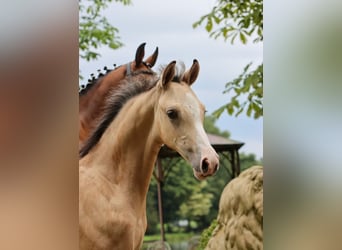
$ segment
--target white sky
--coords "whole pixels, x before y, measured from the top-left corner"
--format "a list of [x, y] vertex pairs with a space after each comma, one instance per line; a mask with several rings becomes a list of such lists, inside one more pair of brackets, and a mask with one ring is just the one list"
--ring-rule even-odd
[[[162, 64], [166, 64], [173, 60], [180, 60], [185, 62], [186, 68], [190, 67], [194, 58], [198, 59], [201, 67], [199, 76], [193, 87], [195, 92], [206, 107], [209, 114], [230, 100], [230, 96], [222, 94], [225, 84], [239, 75], [246, 64], [252, 61], [257, 65], [263, 60], [263, 49], [262, 44], [253, 44], [251, 40], [247, 45], [242, 45], [238, 41], [233, 45], [227, 42], [210, 38], [204, 27], [192, 28], [192, 24], [211, 10], [216, 1], [211, 0], [175, 0], [171, 1], [153, 0], [133, 0], [133, 5], [125, 6], [114, 2], [104, 13], [112, 24], [120, 30], [119, 34], [125, 47], [115, 50], [104, 48], [98, 49], [102, 56], [99, 60], [91, 62], [80, 61], [80, 70], [86, 81], [91, 72], [96, 74], [96, 70], [105, 66], [112, 66], [115, 62], [118, 66], [134, 59], [136, 49], [142, 42], [146, 42], [145, 56], [151, 55], [157, 45], [159, 49], [159, 55], [155, 69]], [[221, 130], [228, 130], [231, 134], [231, 138], [246, 143], [239, 152], [254, 153], [259, 159], [263, 154], [263, 119], [255, 120], [242, 115], [237, 118], [229, 116], [224, 112], [216, 124]]]

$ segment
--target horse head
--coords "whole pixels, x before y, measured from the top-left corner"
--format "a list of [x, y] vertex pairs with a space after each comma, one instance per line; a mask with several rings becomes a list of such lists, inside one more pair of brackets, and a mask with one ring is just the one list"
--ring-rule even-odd
[[160, 97], [157, 106], [156, 116], [158, 120], [159, 131], [162, 142], [170, 148], [176, 151], [186, 160], [192, 165], [195, 177], [200, 180], [212, 175], [218, 170], [219, 164], [219, 157], [211, 145], [203, 127], [205, 108], [190, 87], [196, 81], [200, 68], [198, 61], [194, 59], [193, 64], [189, 70], [179, 76], [175, 77], [176, 71], [176, 61], [171, 62], [163, 71], [157, 86], [160, 92]]

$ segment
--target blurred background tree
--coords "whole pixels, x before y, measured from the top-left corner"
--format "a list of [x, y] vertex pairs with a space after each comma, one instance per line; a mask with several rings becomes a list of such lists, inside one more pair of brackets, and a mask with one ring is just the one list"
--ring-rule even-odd
[[[201, 225], [204, 217], [208, 215], [210, 210], [212, 206], [212, 200], [214, 195], [211, 193], [205, 192], [204, 189], [208, 184], [208, 182], [200, 182], [195, 185], [188, 199], [183, 202], [178, 209], [178, 213], [182, 219], [186, 219], [190, 221], [197, 221], [197, 227], [202, 228], [207, 225]], [[189, 227], [191, 231], [191, 224], [190, 222]]]
[[[252, 38], [254, 43], [263, 43], [263, 0], [219, 0], [213, 8], [211, 12], [201, 17], [199, 21], [195, 22], [192, 26], [195, 28], [202, 24], [205, 24], [205, 28], [211, 37], [215, 39], [221, 38], [233, 44], [238, 37], [241, 44], [246, 44]], [[251, 68], [252, 63], [248, 63], [244, 68], [240, 75], [226, 84], [223, 93], [232, 94], [231, 100], [226, 104], [221, 107], [214, 112], [215, 117], [218, 117], [226, 110], [228, 114], [237, 116], [243, 112], [249, 117], [253, 116], [256, 119], [263, 116], [263, 62], [254, 69]]]
[[[79, 53], [81, 58], [88, 61], [98, 59], [100, 55], [96, 50], [99, 46], [105, 45], [113, 49], [117, 49], [123, 45], [118, 34], [119, 30], [108, 22], [108, 19], [102, 15], [102, 11], [107, 8], [109, 3], [114, 2], [111, 0], [96, 0], [92, 1], [88, 0], [79, 0]], [[129, 0], [113, 0], [128, 6], [132, 2]]]

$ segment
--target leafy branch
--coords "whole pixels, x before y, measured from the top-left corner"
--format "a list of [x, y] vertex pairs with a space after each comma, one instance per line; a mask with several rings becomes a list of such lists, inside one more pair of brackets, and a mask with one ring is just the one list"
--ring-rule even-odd
[[[101, 13], [104, 9], [108, 7], [108, 3], [110, 3], [114, 0], [96, 0], [92, 1], [88, 0], [79, 0], [79, 43], [80, 57], [88, 61], [96, 59], [101, 55], [95, 51], [100, 45], [105, 45], [113, 49], [117, 49], [123, 45], [120, 40], [120, 38], [118, 35], [119, 30], [115, 27], [110, 24], [107, 18], [102, 16]], [[115, 2], [120, 2], [125, 5], [131, 4], [131, 0], [115, 0]]]
[[[253, 43], [263, 42], [263, 0], [219, 0], [216, 6], [214, 6], [211, 12], [201, 17], [199, 21], [193, 24], [194, 29], [203, 24], [210, 37], [217, 39], [221, 37], [233, 45], [238, 37], [241, 43], [247, 44], [249, 38], [254, 38]], [[252, 116], [256, 119], [263, 116], [263, 64], [259, 65], [255, 70], [250, 70], [251, 63], [249, 63], [238, 77], [233, 80], [226, 83], [224, 93], [235, 93], [230, 102], [216, 110], [213, 115], [217, 118], [222, 114], [224, 110], [227, 110], [228, 114], [237, 116], [245, 111], [248, 117]]]
[[225, 89], [222, 93], [235, 93], [228, 104], [224, 105], [215, 111], [213, 114], [217, 119], [226, 109], [229, 115], [235, 115], [236, 117], [245, 110], [248, 117], [252, 116], [256, 119], [263, 116], [263, 102], [262, 104], [263, 96], [263, 64], [259, 65], [255, 70], [249, 71], [249, 69], [252, 64], [253, 63], [249, 63], [244, 69], [242, 73], [238, 77], [231, 81], [226, 84]]
[[[263, 7], [262, 9], [263, 1], [261, 0], [251, 0], [247, 1], [235, 0], [220, 0], [217, 6], [213, 7], [212, 11], [208, 14], [201, 17], [199, 21], [195, 22], [193, 25], [194, 29], [205, 22], [205, 29], [209, 32], [210, 36], [216, 39], [222, 36], [226, 42], [229, 39], [232, 45], [238, 36], [241, 42], [246, 45], [248, 36], [249, 37], [256, 33], [257, 37], [253, 40], [256, 42], [263, 41]], [[219, 26], [214, 30], [214, 25]]]

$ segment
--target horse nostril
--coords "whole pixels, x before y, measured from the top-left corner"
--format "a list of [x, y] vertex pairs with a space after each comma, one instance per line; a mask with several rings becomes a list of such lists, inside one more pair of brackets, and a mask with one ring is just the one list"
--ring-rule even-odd
[[218, 169], [218, 164], [216, 164], [214, 168], [214, 172], [216, 172]]
[[201, 168], [203, 173], [207, 173], [209, 169], [209, 164], [207, 160], [208, 159], [204, 159], [203, 161], [202, 159], [202, 164]]

